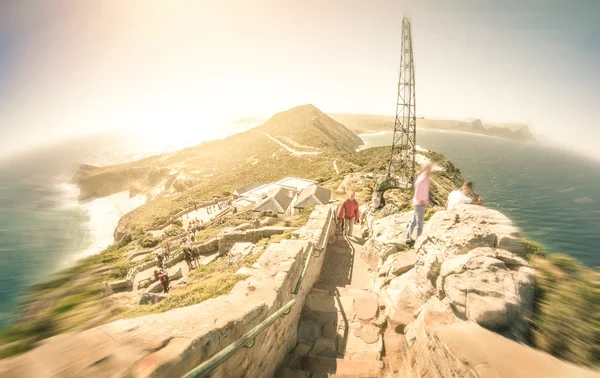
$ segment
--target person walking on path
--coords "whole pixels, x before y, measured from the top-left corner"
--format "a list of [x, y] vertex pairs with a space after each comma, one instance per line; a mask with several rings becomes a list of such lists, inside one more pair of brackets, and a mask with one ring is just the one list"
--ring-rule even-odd
[[411, 236], [416, 225], [417, 228], [417, 238], [420, 236], [423, 230], [423, 225], [426, 206], [429, 204], [429, 197], [430, 175], [432, 167], [432, 163], [427, 163], [422, 170], [414, 185], [414, 195], [412, 200], [414, 209], [413, 219], [410, 223], [408, 232], [406, 236], [406, 244], [409, 245], [415, 243]]
[[350, 237], [353, 233], [353, 226], [355, 222], [359, 224], [359, 219], [360, 215], [358, 202], [356, 201], [354, 192], [350, 192], [349, 196], [342, 204], [339, 211], [338, 216], [338, 220], [343, 220], [344, 222], [343, 235]]

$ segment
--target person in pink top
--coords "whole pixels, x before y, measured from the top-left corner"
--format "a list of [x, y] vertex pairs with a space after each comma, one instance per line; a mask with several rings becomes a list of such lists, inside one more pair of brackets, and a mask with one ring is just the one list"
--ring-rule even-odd
[[429, 197], [430, 175], [432, 167], [432, 163], [428, 163], [423, 168], [419, 176], [414, 184], [414, 188], [415, 192], [412, 200], [414, 209], [414, 214], [413, 219], [410, 223], [409, 229], [406, 238], [406, 244], [413, 244], [414, 242], [411, 236], [416, 225], [417, 229], [417, 239], [421, 234], [423, 229], [423, 225], [426, 206], [429, 204]]

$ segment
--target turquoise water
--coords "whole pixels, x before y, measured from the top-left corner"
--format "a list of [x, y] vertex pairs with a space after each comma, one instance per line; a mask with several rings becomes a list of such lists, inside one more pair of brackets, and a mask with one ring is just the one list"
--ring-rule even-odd
[[[600, 163], [585, 159], [554, 148], [535, 144], [527, 144], [496, 138], [457, 133], [417, 130], [417, 144], [445, 155], [460, 169], [465, 179], [473, 181], [477, 192], [486, 200], [486, 206], [499, 210], [513, 220], [524, 232], [529, 239], [542, 243], [552, 252], [562, 252], [575, 257], [588, 266], [600, 267]], [[361, 136], [367, 147], [390, 145], [392, 138], [391, 133]]]

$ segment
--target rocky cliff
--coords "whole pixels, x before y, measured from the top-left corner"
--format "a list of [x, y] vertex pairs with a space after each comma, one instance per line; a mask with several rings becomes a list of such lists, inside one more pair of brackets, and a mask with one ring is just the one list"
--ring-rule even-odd
[[449, 211], [439, 211], [428, 221], [423, 234], [412, 249], [404, 245], [407, 223], [412, 217], [410, 212], [395, 214], [379, 219], [368, 213], [369, 239], [365, 244], [364, 257], [368, 258], [373, 268], [372, 288], [384, 302], [389, 321], [384, 338], [389, 376], [424, 377], [600, 377], [600, 373], [574, 366], [526, 346], [530, 330], [534, 300], [536, 272], [526, 259], [520, 230], [505, 216], [498, 211], [479, 206], [463, 205]]

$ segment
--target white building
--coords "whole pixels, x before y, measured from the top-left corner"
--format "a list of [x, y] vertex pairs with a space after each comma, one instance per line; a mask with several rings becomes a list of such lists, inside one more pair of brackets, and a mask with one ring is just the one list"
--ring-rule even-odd
[[257, 182], [252, 183], [234, 191], [234, 195], [240, 196], [232, 202], [232, 205], [238, 212], [252, 209], [253, 212], [258, 213], [265, 211], [272, 211], [283, 217], [296, 214], [302, 209], [312, 205], [327, 204], [331, 197], [331, 192], [327, 189], [318, 186], [316, 181], [293, 177], [288, 177], [275, 183], [266, 184], [257, 186]]

